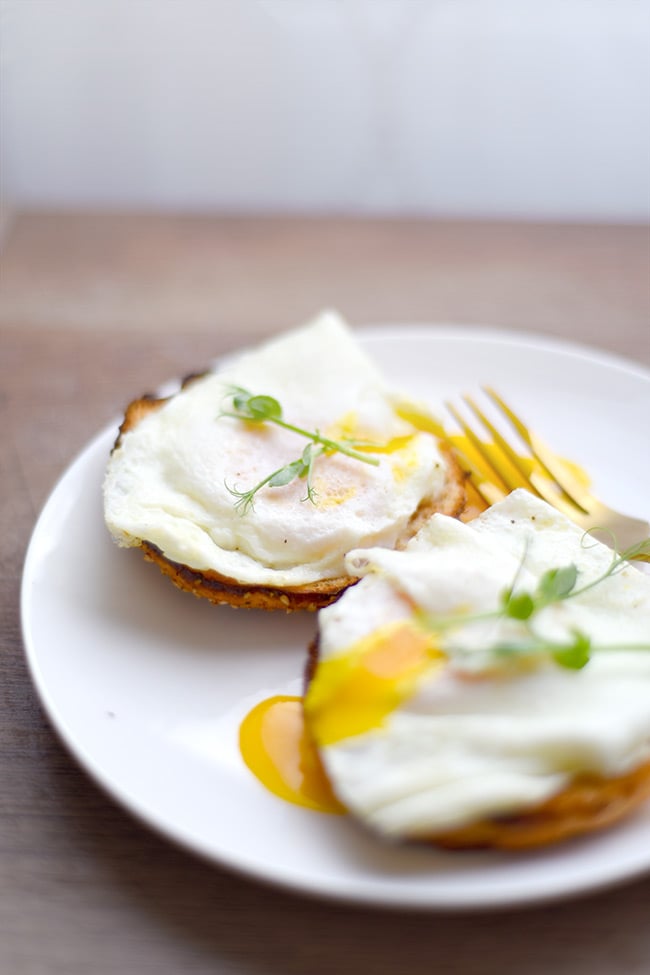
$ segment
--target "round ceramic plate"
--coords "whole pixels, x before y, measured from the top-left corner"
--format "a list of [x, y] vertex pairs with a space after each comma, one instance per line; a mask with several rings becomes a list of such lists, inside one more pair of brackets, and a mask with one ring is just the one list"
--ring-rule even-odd
[[[238, 749], [238, 724], [254, 703], [275, 693], [299, 693], [306, 649], [316, 627], [313, 615], [268, 615], [213, 606], [178, 591], [135, 550], [120, 550], [111, 540], [103, 524], [101, 490], [104, 468], [117, 428], [100, 432], [65, 473], [47, 502], [34, 531], [24, 570], [22, 602], [24, 640], [33, 680], [52, 723], [81, 765], [117, 800], [152, 827], [203, 856], [246, 874], [305, 892], [361, 903], [431, 909], [490, 908], [551, 900], [619, 882], [650, 869], [650, 807], [605, 833], [532, 853], [459, 853], [383, 844], [346, 818], [317, 813], [284, 802], [266, 791], [243, 764]], [[491, 383], [558, 452], [582, 464], [592, 475], [596, 492], [615, 508], [649, 518], [650, 453], [647, 449], [650, 374], [625, 361], [576, 346], [481, 328], [393, 326], [358, 331], [359, 338], [393, 384], [436, 407], [446, 399]]]

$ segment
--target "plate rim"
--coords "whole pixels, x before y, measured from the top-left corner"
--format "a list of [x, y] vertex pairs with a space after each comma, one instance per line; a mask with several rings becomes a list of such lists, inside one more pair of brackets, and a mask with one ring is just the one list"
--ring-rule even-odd
[[489, 344], [513, 345], [533, 351], [537, 350], [571, 355], [607, 367], [614, 367], [634, 373], [640, 378], [650, 381], [650, 365], [640, 364], [630, 357], [595, 345], [544, 334], [535, 330], [525, 331], [472, 323], [456, 325], [444, 322], [434, 323], [414, 320], [401, 323], [381, 322], [352, 326], [353, 332], [362, 337], [380, 337], [384, 334], [398, 329], [401, 335], [410, 331], [413, 337], [421, 338], [424, 333], [429, 333], [429, 338], [455, 341], [458, 337], [484, 340]]

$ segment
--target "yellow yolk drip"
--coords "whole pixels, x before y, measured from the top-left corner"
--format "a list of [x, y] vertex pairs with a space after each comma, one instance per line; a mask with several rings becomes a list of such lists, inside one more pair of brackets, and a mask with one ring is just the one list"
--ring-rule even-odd
[[[431, 637], [409, 621], [400, 621], [381, 628], [352, 646], [347, 653], [320, 663], [305, 698], [278, 695], [261, 701], [245, 717], [240, 727], [239, 742], [241, 755], [248, 768], [271, 793], [292, 803], [326, 813], [344, 813], [345, 809], [334, 795], [321, 765], [316, 745], [325, 745], [380, 727], [389, 714], [414, 692], [419, 678], [445, 659], [444, 654], [433, 645]], [[310, 731], [305, 724], [305, 712], [309, 717]]]
[[353, 442], [355, 450], [362, 453], [375, 454], [392, 454], [402, 450], [410, 445], [416, 435], [414, 432], [392, 438], [385, 442], [374, 442], [373, 438], [362, 430], [358, 424], [357, 417], [354, 412], [349, 412], [329, 427], [326, 432], [326, 436], [330, 439], [342, 441], [348, 440]]
[[432, 637], [410, 621], [399, 621], [380, 628], [355, 644], [345, 653], [321, 662], [307, 692], [304, 705], [312, 733], [318, 745], [325, 746], [381, 727], [385, 720], [401, 703], [415, 692], [419, 679], [434, 666], [440, 665], [446, 656], [432, 643]]
[[447, 436], [446, 432], [442, 424], [423, 407], [409, 401], [405, 400], [395, 404], [395, 412], [397, 416], [409, 423], [417, 430], [430, 433], [437, 438], [444, 440]]
[[335, 797], [324, 773], [316, 749], [305, 727], [301, 697], [275, 696], [262, 701], [247, 714], [240, 727], [239, 740], [241, 754], [248, 768], [269, 791], [286, 801], [318, 811], [330, 813], [342, 813], [346, 811]]
[[402, 436], [396, 437], [382, 444], [366, 443], [359, 444], [354, 448], [362, 453], [377, 454], [382, 454], [386, 455], [395, 453], [403, 450], [411, 445], [416, 434], [409, 434]]
[[358, 428], [357, 415], [354, 411], [349, 411], [326, 429], [325, 434], [326, 437], [333, 440], [349, 440], [358, 439], [357, 426]]

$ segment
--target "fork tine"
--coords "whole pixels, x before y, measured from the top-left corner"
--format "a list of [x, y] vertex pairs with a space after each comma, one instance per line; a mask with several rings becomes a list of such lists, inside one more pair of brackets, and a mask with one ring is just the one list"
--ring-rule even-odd
[[[469, 396], [463, 396], [464, 400], [490, 433], [496, 446], [500, 448], [520, 477], [521, 483], [514, 484], [513, 487], [522, 486], [565, 513], [570, 517], [583, 513], [581, 509], [563, 497], [559, 486], [545, 476], [537, 474], [533, 469], [529, 474], [522, 463], [523, 458], [516, 453], [508, 442], [499, 431], [481, 411]], [[531, 460], [534, 460], [534, 454], [531, 450]]]
[[485, 506], [488, 507], [504, 499], [506, 492], [502, 490], [493, 483], [485, 479], [485, 475], [475, 464], [465, 451], [459, 448], [457, 444], [447, 438], [447, 441], [452, 448], [462, 467], [469, 476], [470, 481], [473, 488]]
[[537, 495], [573, 520], [578, 522], [582, 518], [586, 517], [587, 513], [583, 508], [575, 503], [571, 500], [567, 500], [568, 496], [562, 494], [561, 488], [544, 474], [540, 475], [534, 472], [530, 475], [534, 486], [534, 491]]
[[[559, 463], [557, 458], [536, 436], [532, 434], [519, 418], [493, 388], [485, 386], [484, 390], [493, 402], [498, 406], [522, 439], [547, 476], [557, 485], [565, 499], [582, 513], [589, 514], [589, 509], [584, 504], [589, 495], [576, 479], [571, 476], [564, 466]], [[539, 476], [531, 475], [531, 479], [537, 488]]]
[[472, 397], [466, 395], [462, 398], [490, 434], [495, 445], [499, 447], [521, 480], [517, 486], [523, 486], [534, 492], [535, 488], [529, 473], [526, 469], [521, 456], [516, 453], [508, 442], [485, 414], [481, 411]]
[[[445, 403], [446, 407], [490, 473], [491, 482], [496, 485], [503, 494], [509, 494], [512, 489], [507, 477], [505, 477], [499, 466], [495, 465], [491, 457], [485, 449], [485, 445], [463, 418], [452, 403]], [[478, 476], [481, 481], [486, 481], [485, 475], [473, 464], [474, 476]]]
[[[587, 532], [599, 532], [598, 538], [620, 551], [648, 536], [650, 525], [646, 522], [613, 510], [594, 497], [551, 450], [543, 444], [491, 387], [484, 387], [486, 395], [508, 420], [526, 446], [529, 456], [519, 454], [469, 395], [463, 396], [464, 404], [493, 439], [489, 443], [484, 440], [485, 434], [476, 431], [448, 401], [444, 405], [462, 432], [462, 436], [443, 430], [443, 436], [469, 475], [473, 490], [488, 507], [500, 500], [514, 488], [523, 485], [570, 518]], [[650, 562], [650, 555], [641, 554], [633, 557]]]

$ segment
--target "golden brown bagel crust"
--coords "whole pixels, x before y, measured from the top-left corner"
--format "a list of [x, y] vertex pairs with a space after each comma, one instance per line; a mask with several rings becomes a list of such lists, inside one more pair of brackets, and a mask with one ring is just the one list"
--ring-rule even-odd
[[521, 815], [481, 821], [428, 839], [437, 845], [455, 849], [473, 849], [491, 847], [506, 849], [534, 848], [562, 841], [571, 837], [608, 827], [630, 813], [650, 796], [650, 763], [646, 763], [626, 774], [615, 778], [605, 778], [593, 775], [579, 776], [562, 791], [536, 808]]
[[[146, 560], [153, 562], [179, 589], [190, 592], [215, 604], [227, 604], [236, 608], [252, 608], [270, 611], [276, 610], [290, 612], [301, 610], [315, 611], [335, 601], [343, 591], [358, 580], [349, 576], [327, 579], [296, 587], [277, 588], [244, 584], [211, 570], [198, 570], [168, 559], [159, 548], [143, 539], [138, 545], [144, 550]], [[447, 487], [439, 502], [424, 501], [414, 513], [396, 547], [401, 549], [432, 514], [438, 512], [457, 517], [463, 510], [465, 503], [465, 475], [448, 449], [441, 445], [447, 466]], [[134, 428], [147, 414], [160, 408], [166, 401], [148, 395], [129, 403], [113, 449], [120, 445], [123, 435]], [[189, 376], [183, 383], [183, 388], [199, 375]]]

